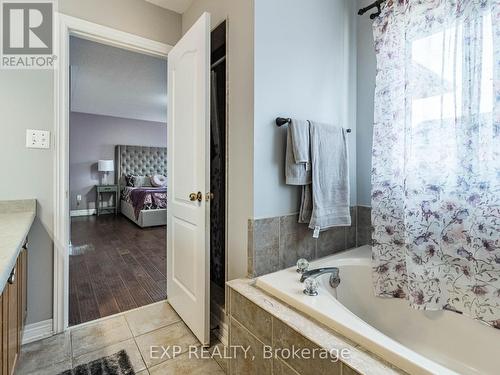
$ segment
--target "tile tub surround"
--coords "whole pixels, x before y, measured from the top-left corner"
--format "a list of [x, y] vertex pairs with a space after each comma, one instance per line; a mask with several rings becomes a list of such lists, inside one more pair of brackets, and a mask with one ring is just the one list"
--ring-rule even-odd
[[[322, 232], [317, 240], [312, 237], [312, 232], [306, 224], [299, 224], [297, 214], [268, 218], [249, 220], [248, 225], [248, 277], [255, 277], [287, 268], [296, 264], [297, 260], [301, 258], [312, 260], [326, 256], [344, 250], [358, 246], [357, 241], [358, 212], [359, 207], [351, 207], [352, 226], [348, 227], [338, 227]], [[362, 210], [364, 216], [366, 210]]]
[[371, 207], [363, 206], [357, 206], [357, 247], [363, 246], [371, 243], [372, 226], [371, 223]]
[[6, 284], [12, 270], [15, 265], [25, 240], [36, 216], [36, 200], [31, 200], [0, 201], [0, 290], [2, 290]]
[[[252, 280], [246, 279], [240, 279], [227, 282], [230, 292], [229, 306], [230, 322], [230, 330], [229, 345], [251, 346], [249, 357], [245, 358], [242, 351], [237, 352], [236, 357], [229, 360], [229, 374], [302, 374], [306, 375], [311, 374], [353, 375], [358, 374], [380, 375], [405, 374], [400, 370], [394, 367], [332, 330], [303, 315], [290, 307], [253, 286]], [[312, 359], [299, 359], [278, 355], [271, 359], [263, 358], [264, 345], [271, 347], [275, 350], [289, 348], [307, 348], [311, 351], [316, 348], [321, 348], [338, 353], [342, 350], [350, 352], [348, 356], [340, 361], [323, 360], [319, 358]]]

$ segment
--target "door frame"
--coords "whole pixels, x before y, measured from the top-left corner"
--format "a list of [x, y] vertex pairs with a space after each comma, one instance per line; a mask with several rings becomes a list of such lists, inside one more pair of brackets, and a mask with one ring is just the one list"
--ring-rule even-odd
[[69, 75], [69, 42], [70, 36], [75, 36], [92, 41], [140, 53], [167, 59], [168, 52], [172, 49], [172, 46], [132, 34], [59, 13], [55, 13], [55, 43], [57, 62], [57, 66], [54, 72], [54, 171], [53, 179], [54, 187], [54, 203], [53, 207], [54, 217], [54, 230], [53, 239], [54, 245], [53, 266], [53, 334], [65, 331], [68, 327], [69, 301], [69, 253], [70, 231], [69, 188]]

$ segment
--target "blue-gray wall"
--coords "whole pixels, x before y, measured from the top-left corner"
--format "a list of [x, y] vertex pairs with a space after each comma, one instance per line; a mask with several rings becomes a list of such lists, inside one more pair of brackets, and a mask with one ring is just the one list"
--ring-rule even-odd
[[355, 85], [356, 75], [355, 62], [355, 3], [350, 0], [316, 0], [312, 1], [294, 0], [255, 0], [254, 107], [254, 218], [278, 216], [298, 212], [300, 187], [286, 186], [284, 180], [284, 161], [286, 138], [285, 127], [278, 129], [273, 120], [279, 115], [341, 124], [354, 130], [349, 137], [351, 176], [351, 204], [356, 204], [356, 152]]
[[[114, 117], [73, 112], [70, 116], [70, 210], [95, 209], [95, 186], [102, 178], [97, 169], [97, 161], [101, 159], [112, 160], [115, 156], [115, 145], [135, 145], [157, 147], [167, 147], [167, 128], [165, 123], [135, 120]], [[78, 206], [76, 198], [78, 194], [82, 194], [82, 201]], [[110, 173], [108, 181], [113, 183], [114, 173]]]
[[[371, 186], [371, 155], [373, 131], [374, 99], [375, 80], [376, 70], [376, 61], [373, 43], [372, 22], [367, 13], [366, 15], [357, 18], [358, 25], [357, 30], [357, 197], [359, 205], [370, 206]], [[373, 2], [372, 0], [358, 0], [358, 8], [362, 8]]]

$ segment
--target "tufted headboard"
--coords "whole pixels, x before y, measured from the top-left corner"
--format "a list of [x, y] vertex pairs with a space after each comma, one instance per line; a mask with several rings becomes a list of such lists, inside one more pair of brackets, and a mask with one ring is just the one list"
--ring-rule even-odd
[[134, 146], [126, 145], [117, 145], [115, 149], [116, 171], [115, 179], [121, 191], [126, 184], [124, 176], [128, 174], [144, 175], [167, 174], [167, 147], [161, 147]]

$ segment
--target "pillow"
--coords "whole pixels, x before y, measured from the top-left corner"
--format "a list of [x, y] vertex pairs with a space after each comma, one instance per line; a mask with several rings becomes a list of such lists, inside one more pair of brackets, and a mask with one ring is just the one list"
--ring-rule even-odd
[[132, 175], [125, 176], [127, 186], [138, 187], [151, 187], [151, 185], [150, 176]]
[[128, 174], [124, 176], [126, 184], [126, 186], [128, 186], [133, 187], [134, 185], [133, 177], [134, 177], [133, 175], [129, 174]]
[[167, 184], [167, 176], [161, 175], [153, 175], [155, 176], [151, 176], [150, 180], [153, 187], [165, 187]]

